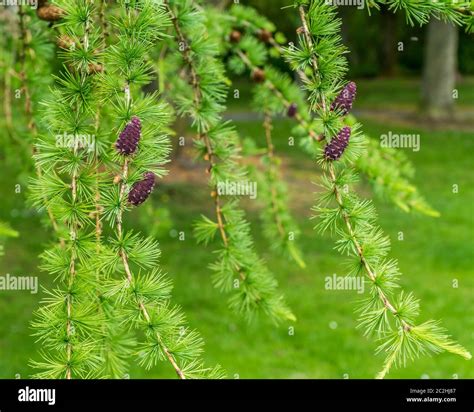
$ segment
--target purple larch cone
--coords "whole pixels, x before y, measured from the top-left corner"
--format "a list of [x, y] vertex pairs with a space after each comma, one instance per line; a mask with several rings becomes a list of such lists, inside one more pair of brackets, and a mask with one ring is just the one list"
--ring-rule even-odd
[[144, 202], [149, 196], [153, 190], [155, 185], [155, 174], [152, 172], [146, 172], [143, 179], [133, 184], [133, 185], [128, 195], [128, 200], [133, 206], [138, 206]]
[[356, 96], [357, 87], [355, 82], [349, 82], [341, 91], [333, 102], [330, 107], [332, 111], [336, 110], [341, 111], [344, 116], [352, 109], [353, 102]]
[[118, 152], [123, 155], [129, 155], [134, 154], [136, 150], [141, 136], [141, 123], [138, 117], [134, 116], [129, 123], [128, 123], [120, 134], [115, 144], [115, 146]]
[[292, 118], [296, 115], [297, 111], [297, 105], [295, 103], [291, 103], [288, 107], [287, 112], [287, 116], [291, 118]]
[[324, 153], [326, 158], [332, 160], [337, 160], [341, 157], [345, 150], [348, 144], [351, 133], [351, 128], [346, 126], [341, 129], [337, 135], [325, 146]]

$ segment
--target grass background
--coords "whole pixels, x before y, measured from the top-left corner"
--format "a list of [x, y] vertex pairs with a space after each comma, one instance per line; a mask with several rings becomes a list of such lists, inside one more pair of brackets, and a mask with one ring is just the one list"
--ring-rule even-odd
[[[286, 143], [293, 123], [282, 118], [275, 123], [274, 136], [277, 151], [284, 157], [284, 178], [288, 181], [291, 209], [302, 231], [300, 243], [308, 267], [302, 270], [292, 262], [271, 252], [267, 241], [262, 237], [255, 202], [244, 202], [253, 228], [257, 248], [277, 278], [298, 321], [276, 327], [264, 319], [248, 324], [228, 311], [225, 297], [212, 287], [208, 267], [213, 258], [213, 244], [206, 247], [197, 245], [192, 235], [192, 225], [201, 213], [213, 214], [205, 179], [167, 179], [154, 193], [153, 201], [156, 206], [165, 206], [171, 211], [172, 231], [184, 231], [186, 240], [180, 241], [168, 231], [159, 238], [162, 249], [162, 266], [175, 281], [174, 300], [183, 307], [191, 325], [201, 332], [206, 342], [205, 357], [209, 364], [220, 363], [231, 378], [372, 378], [380, 368], [384, 358], [374, 355], [376, 343], [364, 337], [356, 328], [355, 301], [361, 296], [352, 291], [326, 291], [323, 279], [335, 273], [343, 275], [343, 260], [333, 248], [334, 239], [319, 236], [312, 228], [310, 208], [314, 198], [312, 182], [318, 179], [319, 172], [313, 161], [296, 147], [290, 149]], [[381, 225], [392, 239], [392, 256], [397, 257], [403, 274], [401, 284], [421, 300], [421, 320], [441, 319], [452, 335], [470, 351], [474, 352], [474, 323], [473, 310], [474, 282], [473, 272], [474, 186], [472, 167], [474, 144], [471, 128], [449, 124], [408, 123], [395, 117], [391, 120], [372, 115], [373, 109], [416, 110], [419, 81], [413, 79], [360, 81], [356, 107], [365, 132], [376, 138], [390, 130], [394, 133], [420, 133], [422, 150], [415, 152], [405, 149], [417, 170], [415, 182], [428, 200], [442, 215], [436, 219], [404, 212], [376, 198]], [[20, 237], [6, 241], [5, 254], [0, 260], [0, 275], [39, 276], [41, 286], [52, 286], [51, 275], [37, 271], [38, 255], [52, 238], [41, 226], [39, 216], [25, 205], [25, 189], [19, 194], [15, 193], [19, 170], [6, 161], [0, 177], [0, 219], [8, 221], [20, 232]], [[43, 293], [33, 295], [28, 292], [0, 291], [0, 378], [26, 377], [32, 372], [27, 362], [37, 356], [38, 347], [30, 335], [29, 323]], [[426, 357], [390, 373], [389, 378], [474, 378], [473, 362], [448, 354]], [[230, 104], [242, 136], [251, 136], [262, 142], [263, 138], [260, 120], [237, 113], [248, 108], [246, 91], [242, 90], [241, 99]], [[168, 364], [162, 364], [148, 372], [134, 365], [129, 372], [131, 377], [175, 377]], [[473, 79], [468, 79], [461, 85], [459, 103], [464, 111], [474, 110]], [[128, 225], [146, 230], [140, 208], [129, 216]], [[370, 187], [362, 182], [359, 190], [372, 197]], [[404, 241], [397, 241], [398, 232], [404, 232]], [[453, 185], [458, 185], [460, 193], [453, 193]], [[460, 286], [453, 288], [455, 278]], [[289, 327], [294, 328], [294, 334], [289, 334]]]

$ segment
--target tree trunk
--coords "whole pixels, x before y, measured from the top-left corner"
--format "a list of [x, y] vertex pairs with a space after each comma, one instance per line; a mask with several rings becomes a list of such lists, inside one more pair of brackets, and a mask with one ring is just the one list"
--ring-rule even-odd
[[382, 75], [389, 77], [393, 77], [395, 75], [398, 61], [397, 40], [397, 15], [389, 10], [387, 6], [382, 6], [380, 15], [381, 33], [383, 33], [381, 49]]
[[457, 67], [458, 29], [452, 24], [443, 22], [432, 17], [427, 29], [427, 37], [425, 43], [425, 50], [423, 74], [422, 87], [422, 100], [424, 112], [430, 117], [436, 119], [440, 119], [450, 117], [453, 113], [455, 99], [456, 97], [454, 92], [456, 79]]

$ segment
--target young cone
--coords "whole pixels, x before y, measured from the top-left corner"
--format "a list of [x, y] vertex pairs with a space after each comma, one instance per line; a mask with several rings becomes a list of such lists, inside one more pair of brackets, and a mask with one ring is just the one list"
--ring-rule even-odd
[[231, 33], [229, 38], [231, 43], [238, 43], [241, 39], [241, 32], [237, 30], [233, 30]]
[[263, 29], [262, 29], [258, 32], [258, 36], [261, 41], [265, 43], [269, 43], [272, 38], [272, 34], [270, 31]]
[[38, 8], [36, 12], [39, 19], [51, 22], [57, 21], [64, 17], [65, 13], [62, 9], [56, 6], [47, 4], [42, 7]]
[[351, 132], [351, 128], [346, 126], [339, 131], [338, 135], [333, 138], [330, 143], [328, 143], [324, 150], [325, 155], [327, 159], [333, 160], [337, 160], [341, 157], [349, 142]]
[[295, 103], [291, 103], [288, 108], [287, 111], [287, 116], [291, 118], [292, 118], [296, 115], [297, 111], [297, 105]]
[[261, 68], [257, 68], [253, 71], [252, 76], [252, 80], [257, 83], [261, 83], [265, 81], [265, 74], [264, 70], [260, 69]]
[[337, 110], [341, 110], [342, 114], [345, 115], [352, 109], [352, 105], [356, 95], [357, 88], [355, 82], [349, 82], [341, 91], [331, 105], [331, 111]]
[[123, 155], [129, 155], [134, 154], [136, 150], [141, 136], [141, 123], [138, 117], [134, 116], [121, 133], [119, 137], [116, 142], [115, 146], [118, 152]]
[[152, 172], [146, 172], [144, 175], [144, 179], [135, 183], [132, 187], [129, 193], [128, 197], [128, 201], [134, 206], [138, 206], [144, 202], [149, 196], [153, 190], [155, 185], [155, 174]]

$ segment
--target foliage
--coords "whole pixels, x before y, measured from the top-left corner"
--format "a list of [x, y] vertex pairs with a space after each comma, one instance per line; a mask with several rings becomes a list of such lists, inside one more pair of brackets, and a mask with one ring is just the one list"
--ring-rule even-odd
[[407, 22], [412, 26], [416, 24], [427, 24], [431, 16], [460, 25], [466, 25], [466, 30], [471, 31], [473, 22], [474, 14], [472, 13], [471, 2], [467, 1], [462, 2], [454, 0], [443, 0], [434, 2], [429, 0], [370, 0], [365, 3], [370, 14], [370, 8], [380, 9], [380, 5], [386, 5], [390, 11], [396, 12], [403, 11]]
[[[362, 155], [363, 141], [359, 132], [360, 125], [353, 124], [349, 145], [340, 160], [334, 161], [327, 158], [321, 149], [316, 157], [325, 172], [321, 181], [322, 194], [318, 203], [313, 209], [318, 219], [316, 227], [320, 232], [329, 231], [339, 237], [335, 248], [348, 258], [348, 276], [365, 276], [370, 286], [370, 296], [361, 302], [359, 309], [359, 327], [363, 329], [365, 335], [375, 335], [380, 342], [378, 352], [384, 353], [386, 357], [383, 368], [377, 377], [382, 378], [387, 374], [392, 366], [405, 365], [406, 361], [427, 353], [436, 353], [448, 351], [470, 360], [472, 354], [452, 340], [438, 322], [428, 321], [420, 324], [416, 323], [419, 313], [419, 301], [411, 294], [400, 290], [399, 280], [400, 274], [396, 260], [389, 258], [390, 240], [376, 223], [377, 215], [372, 202], [360, 198], [351, 187], [358, 177], [354, 169], [354, 161]], [[324, 141], [329, 142], [343, 124], [340, 114], [329, 109], [332, 98], [341, 87], [341, 80], [345, 71], [344, 50], [339, 33], [340, 20], [336, 17], [335, 8], [325, 5], [323, 1], [316, 1], [295, 3], [300, 15], [303, 29], [299, 44], [285, 49], [285, 56], [295, 69], [309, 67], [312, 71], [305, 86], [308, 90], [310, 107], [321, 120], [324, 127]], [[326, 62], [333, 62], [334, 67]]]
[[[92, 0], [54, 1], [62, 11], [61, 19], [48, 28], [39, 21], [29, 27], [30, 19], [20, 6], [18, 18], [20, 37], [16, 44], [12, 36], [3, 41], [10, 65], [14, 63], [12, 52], [19, 48], [18, 81], [25, 98], [23, 114], [27, 120], [25, 151], [32, 149], [37, 173], [31, 184], [30, 202], [47, 214], [57, 240], [41, 256], [41, 268], [55, 277], [55, 287], [48, 289], [32, 324], [37, 341], [42, 344], [41, 359], [30, 362], [40, 378], [125, 377], [135, 354], [139, 365], [150, 368], [165, 360], [181, 379], [224, 377], [221, 368], [203, 366], [203, 338], [188, 326], [181, 309], [171, 302], [172, 283], [159, 266], [160, 248], [155, 239], [127, 229], [126, 213], [149, 196], [157, 178], [164, 177], [171, 149], [169, 139], [173, 117], [190, 118], [196, 134], [194, 146], [199, 161], [205, 161], [215, 217], [202, 216], [193, 229], [199, 243], [218, 243], [215, 262], [211, 266], [214, 286], [230, 295], [229, 306], [249, 319], [262, 312], [275, 322], [296, 320], [279, 289], [277, 281], [255, 250], [251, 227], [237, 199], [229, 199], [223, 188], [228, 181], [242, 183], [254, 179], [259, 183], [263, 232], [277, 250], [286, 253], [302, 268], [306, 267], [295, 239], [300, 234], [287, 202], [287, 188], [282, 181], [283, 170], [272, 140], [273, 119], [283, 114], [296, 119], [295, 135], [323, 169], [319, 202], [313, 209], [318, 218], [317, 229], [337, 235], [336, 249], [348, 258], [348, 276], [365, 276], [371, 295], [359, 305], [359, 325], [366, 335], [375, 335], [387, 360], [378, 377], [384, 377], [392, 368], [424, 354], [448, 351], [469, 359], [471, 354], [451, 339], [437, 321], [418, 322], [419, 302], [412, 294], [400, 291], [397, 261], [388, 257], [390, 242], [376, 222], [377, 214], [371, 201], [360, 198], [352, 187], [362, 172], [372, 183], [376, 191], [406, 211], [415, 210], [433, 216], [437, 215], [412, 185], [413, 169], [405, 157], [391, 149], [381, 149], [361, 131], [361, 124], [330, 105], [343, 86], [348, 67], [335, 8], [320, 0], [295, 2], [301, 22], [297, 45], [281, 46], [287, 41], [275, 31], [275, 25], [252, 9], [237, 5], [227, 14], [190, 0], [121, 0], [116, 4]], [[259, 156], [259, 167], [249, 167], [243, 155], [248, 155], [232, 122], [223, 120], [229, 88], [226, 66], [235, 74], [249, 72], [254, 83], [253, 109], [264, 115], [265, 149], [249, 151]], [[369, 1], [368, 9], [386, 5], [393, 11], [404, 10], [408, 23], [426, 23], [431, 15], [470, 27], [471, 14], [465, 3], [394, 1]], [[348, 147], [337, 147], [343, 155], [340, 160], [330, 160], [320, 145], [331, 143], [343, 126], [352, 131]], [[52, 47], [48, 40], [54, 30], [62, 69], [51, 77], [48, 61]], [[280, 69], [282, 56], [299, 78], [304, 90]], [[132, 138], [137, 138], [131, 150], [118, 150], [117, 140]], [[38, 110], [36, 103], [52, 78], [55, 83]], [[157, 76], [159, 93], [150, 89]], [[133, 190], [141, 192], [133, 202], [129, 196]], [[35, 53], [45, 52], [37, 65]], [[8, 78], [9, 72], [1, 66], [2, 74]], [[133, 132], [124, 133], [133, 122]]]
[[[45, 106], [44, 120], [50, 132], [41, 136], [35, 161], [44, 173], [36, 181], [32, 194], [35, 205], [51, 207], [57, 219], [66, 223], [71, 234], [64, 247], [56, 246], [43, 254], [43, 268], [56, 275], [61, 285], [49, 292], [37, 314], [34, 324], [35, 334], [44, 345], [43, 361], [34, 361], [32, 365], [43, 370], [37, 377], [67, 378], [103, 376], [122, 377], [126, 374], [130, 357], [136, 354], [141, 365], [149, 368], [164, 360], [169, 362], [180, 378], [222, 377], [220, 367], [206, 368], [200, 359], [203, 343], [198, 333], [188, 328], [181, 310], [170, 302], [171, 284], [156, 264], [161, 253], [155, 240], [124, 230], [123, 211], [128, 210], [127, 195], [131, 187], [147, 170], [161, 177], [170, 151], [165, 129], [170, 120], [170, 110], [154, 95], [143, 95], [139, 88], [149, 81], [152, 69], [148, 59], [148, 48], [163, 36], [163, 30], [169, 23], [165, 10], [152, 1], [121, 2], [112, 21], [113, 43], [106, 46], [104, 36], [92, 27], [97, 11], [92, 3], [86, 0], [57, 3], [67, 14], [58, 27], [72, 42], [72, 46], [60, 53], [66, 66]], [[112, 145], [118, 134], [133, 115], [139, 117], [143, 123], [139, 150], [133, 157], [121, 156]], [[94, 136], [94, 151], [87, 150], [77, 138], [72, 149], [57, 144], [54, 136], [64, 130], [76, 136]], [[130, 329], [139, 329], [146, 340], [137, 345]], [[102, 224], [107, 221], [111, 230], [108, 239], [102, 235]], [[107, 71], [96, 69], [105, 66]], [[50, 194], [45, 201], [44, 193]]]
[[[264, 263], [256, 254], [248, 223], [236, 200], [226, 201], [220, 187], [228, 181], [243, 182], [247, 179], [246, 172], [239, 163], [240, 153], [240, 143], [239, 138], [232, 124], [222, 120], [227, 92], [226, 79], [223, 66], [217, 57], [219, 51], [218, 42], [211, 36], [206, 36], [206, 15], [192, 2], [186, 1], [182, 2], [168, 1], [167, 5], [173, 22], [177, 41], [169, 46], [181, 53], [182, 58], [177, 67], [186, 67], [187, 71], [186, 77], [169, 76], [173, 88], [170, 97], [176, 105], [179, 114], [190, 116], [197, 133], [195, 144], [199, 157], [208, 163], [209, 182], [215, 210], [216, 221], [204, 216], [195, 226], [195, 234], [198, 241], [207, 244], [217, 236], [221, 237], [221, 248], [216, 251], [217, 261], [211, 265], [214, 285], [225, 292], [232, 292], [229, 303], [232, 308], [250, 318], [261, 311], [276, 321], [285, 319], [294, 321], [294, 316], [284, 302], [284, 298], [277, 290], [277, 282]], [[177, 69], [170, 61], [171, 73]]]
[[[246, 66], [251, 72], [261, 65], [265, 67], [266, 82], [254, 86], [253, 106], [257, 109], [268, 107], [276, 114], [286, 115], [290, 105], [295, 105], [297, 109], [297, 114], [291, 117], [298, 123], [293, 131], [295, 136], [299, 137], [300, 147], [311, 155], [315, 154], [318, 149], [318, 139], [323, 131], [323, 127], [320, 121], [309, 116], [309, 111], [304, 95], [298, 86], [285, 74], [272, 65], [269, 54], [273, 49], [280, 56], [283, 48], [274, 40], [270, 42], [270, 52], [254, 37], [269, 24], [254, 25], [252, 19], [255, 12], [251, 9], [239, 5], [232, 7], [233, 25], [249, 32], [238, 44], [228, 48], [228, 52], [233, 54], [228, 60], [229, 68], [237, 74], [242, 73]], [[366, 135], [366, 154], [358, 159], [356, 165], [359, 171], [366, 176], [373, 186], [375, 193], [383, 198], [388, 199], [405, 211], [417, 211], [432, 216], [438, 216], [437, 212], [429, 205], [419, 193], [417, 188], [410, 181], [415, 173], [413, 167], [403, 154], [390, 147], [382, 147]], [[346, 118], [346, 124], [351, 125], [357, 121], [352, 115]], [[300, 70], [297, 75], [304, 81], [308, 77]]]

